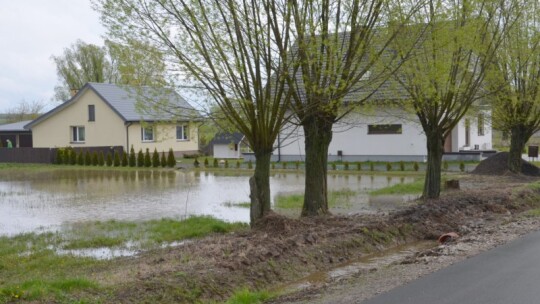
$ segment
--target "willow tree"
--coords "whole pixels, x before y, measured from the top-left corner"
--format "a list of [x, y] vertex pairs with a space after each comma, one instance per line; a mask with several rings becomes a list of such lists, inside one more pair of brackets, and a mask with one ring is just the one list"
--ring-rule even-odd
[[[405, 34], [395, 41], [395, 49], [404, 61], [400, 71], [394, 77], [408, 94], [410, 107], [417, 116], [426, 136], [427, 148], [427, 168], [423, 194], [423, 198], [436, 198], [440, 196], [441, 166], [445, 140], [452, 130], [467, 113], [473, 104], [485, 97], [485, 78], [496, 53], [513, 21], [506, 13], [514, 6], [506, 1], [492, 0], [429, 0], [414, 15], [410, 26], [405, 28]], [[418, 40], [409, 38], [419, 33], [423, 33]], [[412, 49], [412, 54], [407, 52]], [[412, 0], [410, 4], [417, 2]]]
[[[328, 150], [332, 137], [333, 125], [348, 114], [354, 107], [362, 105], [397, 68], [399, 64], [387, 69], [374, 69], [382, 55], [388, 55], [388, 48], [391, 43], [400, 33], [402, 23], [406, 22], [410, 13], [416, 10], [417, 4], [402, 8], [406, 12], [397, 21], [387, 14], [396, 1], [380, 0], [316, 0], [306, 1], [290, 0], [289, 5], [294, 22], [291, 30], [296, 39], [290, 58], [298, 72], [289, 74], [288, 81], [289, 86], [293, 92], [292, 107], [298, 123], [303, 129], [305, 140], [306, 166], [305, 192], [302, 216], [324, 215], [328, 213], [327, 184], [327, 170]], [[344, 103], [345, 96], [363, 91], [353, 103]], [[392, 20], [396, 26], [388, 26]]]
[[270, 160], [274, 143], [285, 119], [290, 95], [284, 91], [284, 71], [289, 69], [283, 64], [288, 60], [278, 54], [288, 52], [289, 26], [285, 5], [278, 7], [280, 1], [264, 0], [180, 0], [172, 1], [120, 0], [97, 0], [95, 5], [99, 11], [112, 39], [121, 40], [143, 37], [148, 41], [153, 41], [154, 45], [166, 55], [167, 65], [172, 69], [176, 70], [182, 83], [203, 87], [220, 109], [237, 129], [244, 134], [256, 157], [256, 165], [254, 176], [250, 179], [251, 195], [251, 223], [264, 216], [270, 209], [271, 198], [269, 180]]
[[535, 0], [512, 0], [521, 10], [510, 12], [517, 20], [503, 40], [496, 53], [496, 57], [492, 67], [492, 75], [489, 79], [490, 86], [494, 92], [493, 105], [493, 126], [498, 129], [510, 134], [510, 147], [508, 163], [509, 170], [516, 173], [521, 173], [521, 155], [526, 143], [535, 132], [540, 131], [540, 4]]

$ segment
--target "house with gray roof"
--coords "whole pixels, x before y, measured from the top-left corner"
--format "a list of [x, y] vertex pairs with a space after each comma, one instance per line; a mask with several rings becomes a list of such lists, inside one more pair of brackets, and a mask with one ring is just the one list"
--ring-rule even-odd
[[248, 146], [243, 142], [244, 138], [244, 134], [237, 132], [218, 132], [214, 137], [210, 143], [212, 147], [213, 154], [214, 158], [225, 159], [235, 159], [242, 158], [242, 151], [248, 149]]
[[15, 147], [32, 147], [32, 133], [28, 130], [23, 127], [31, 121], [29, 120], [12, 123], [0, 125], [0, 147], [7, 147], [7, 140], [10, 140], [14, 148]]
[[198, 128], [201, 118], [199, 114], [189, 103], [173, 90], [163, 88], [137, 87], [100, 83], [88, 83], [69, 100], [25, 125], [24, 128], [32, 131], [34, 147], [84, 147], [123, 146], [127, 152], [132, 146], [136, 151], [148, 149], [152, 152], [156, 148], [159, 152], [166, 151], [172, 148], [176, 155], [198, 153]]

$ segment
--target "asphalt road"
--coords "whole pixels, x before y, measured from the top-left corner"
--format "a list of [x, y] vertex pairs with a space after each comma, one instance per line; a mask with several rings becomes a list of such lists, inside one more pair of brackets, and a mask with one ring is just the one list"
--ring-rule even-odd
[[363, 304], [540, 304], [540, 231], [527, 235], [517, 240], [453, 265], [371, 299], [361, 303]]

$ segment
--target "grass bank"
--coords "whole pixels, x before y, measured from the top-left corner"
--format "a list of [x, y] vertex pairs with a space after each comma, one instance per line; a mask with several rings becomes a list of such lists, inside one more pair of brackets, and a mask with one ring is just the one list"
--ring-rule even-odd
[[[328, 194], [328, 200], [329, 208], [336, 207], [345, 207], [349, 205], [351, 201], [357, 194], [357, 192], [347, 189], [335, 191], [330, 191]], [[301, 209], [303, 205], [304, 198], [304, 194], [292, 194], [294, 195], [280, 196], [276, 196], [275, 207], [281, 209]]]
[[[87, 293], [91, 294], [104, 292], [106, 288], [93, 279], [93, 273], [106, 269], [114, 264], [114, 260], [102, 260], [69, 254], [69, 250], [101, 248], [123, 248], [134, 245], [138, 250], [157, 248], [163, 244], [206, 236], [215, 233], [225, 233], [246, 228], [246, 223], [228, 223], [209, 217], [194, 217], [181, 221], [169, 219], [155, 220], [143, 222], [132, 222], [114, 221], [81, 223], [65, 227], [61, 232], [29, 233], [8, 237], [0, 237], [0, 304], [19, 300], [30, 301], [70, 303], [87, 303], [73, 298], [72, 293]], [[59, 254], [63, 251], [68, 254]]]

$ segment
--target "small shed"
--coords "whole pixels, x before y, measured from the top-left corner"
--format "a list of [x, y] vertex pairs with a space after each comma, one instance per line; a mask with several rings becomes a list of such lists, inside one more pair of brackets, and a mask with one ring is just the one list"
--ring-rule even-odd
[[0, 147], [7, 147], [7, 140], [10, 140], [14, 148], [15, 147], [32, 147], [32, 131], [24, 128], [25, 125], [31, 122], [31, 120], [26, 120], [28, 121], [23, 121], [7, 124], [0, 125]]
[[211, 143], [212, 145], [214, 158], [235, 159], [242, 158], [242, 151], [241, 153], [243, 143], [244, 135], [238, 132], [231, 133], [227, 132], [220, 132], [215, 135]]

